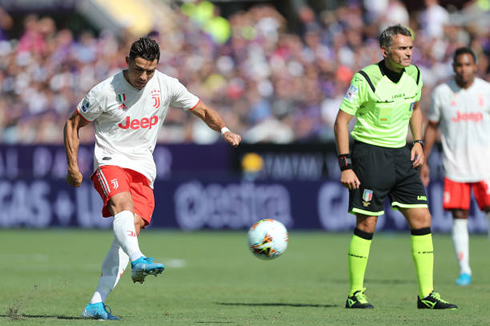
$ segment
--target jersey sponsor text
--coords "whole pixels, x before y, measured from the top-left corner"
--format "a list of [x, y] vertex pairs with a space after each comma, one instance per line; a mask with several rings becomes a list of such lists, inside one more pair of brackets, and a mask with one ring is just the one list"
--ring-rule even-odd
[[130, 116], [127, 116], [124, 122], [125, 123], [119, 123], [118, 126], [122, 129], [127, 129], [129, 128], [135, 130], [142, 128], [144, 129], [147, 128], [151, 129], [153, 126], [157, 125], [158, 121], [158, 117], [156, 115], [149, 118], [133, 119], [132, 120]]
[[473, 112], [467, 113], [463, 113], [458, 110], [456, 113], [457, 115], [456, 117], [452, 117], [452, 121], [455, 122], [466, 121], [470, 121], [472, 120], [476, 122], [483, 120], [483, 115], [481, 112], [471, 113]]

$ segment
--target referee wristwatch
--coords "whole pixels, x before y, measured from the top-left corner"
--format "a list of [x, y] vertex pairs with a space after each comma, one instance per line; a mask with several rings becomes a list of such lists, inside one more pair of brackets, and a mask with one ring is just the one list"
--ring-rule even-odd
[[425, 145], [426, 144], [422, 141], [424, 140], [422, 140], [418, 139], [420, 140], [415, 140], [414, 139], [413, 144], [418, 143], [422, 146], [423, 149]]
[[338, 156], [338, 160], [340, 169], [342, 171], [350, 169], [352, 169], [352, 164], [351, 155], [349, 154], [343, 154]]

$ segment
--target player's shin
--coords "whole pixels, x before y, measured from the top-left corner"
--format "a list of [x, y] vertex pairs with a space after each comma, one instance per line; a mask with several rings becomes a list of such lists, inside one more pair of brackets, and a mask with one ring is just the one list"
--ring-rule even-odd
[[453, 219], [452, 232], [452, 238], [455, 254], [459, 264], [459, 273], [471, 275], [471, 271], [469, 263], [469, 244], [468, 223], [468, 219]]
[[129, 262], [129, 258], [119, 245], [118, 241], [115, 238], [102, 264], [102, 271], [98, 283], [97, 288], [90, 302], [91, 303], [105, 302], [106, 298], [115, 287], [123, 274]]
[[434, 262], [433, 251], [433, 245], [430, 227], [426, 228], [418, 229], [411, 229], [411, 247], [413, 260], [414, 260], [417, 277], [419, 288], [419, 297], [424, 298], [430, 294], [433, 290], [433, 266]]
[[373, 234], [371, 233], [364, 232], [356, 228], [352, 237], [350, 244], [348, 253], [349, 271], [350, 289], [349, 296], [351, 296], [357, 291], [364, 291], [364, 287], [363, 283], [369, 255], [370, 248], [372, 240]]
[[140, 251], [136, 230], [134, 225], [135, 221], [133, 212], [126, 210], [119, 213], [114, 216], [113, 229], [116, 238], [118, 242], [123, 250], [129, 257], [131, 261], [133, 261], [144, 255]]

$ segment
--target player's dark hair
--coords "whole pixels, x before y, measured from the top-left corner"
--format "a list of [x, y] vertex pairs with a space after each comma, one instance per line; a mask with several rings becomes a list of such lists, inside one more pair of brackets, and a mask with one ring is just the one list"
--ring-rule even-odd
[[464, 54], [470, 54], [473, 58], [475, 63], [478, 61], [474, 52], [471, 48], [467, 47], [461, 47], [457, 49], [456, 49], [454, 53], [453, 59], [453, 63], [456, 62], [457, 57]]
[[406, 27], [399, 24], [396, 25], [390, 26], [385, 29], [381, 34], [379, 38], [380, 47], [384, 47], [388, 49], [393, 43], [393, 37], [397, 35], [401, 35], [413, 37], [411, 30]]
[[134, 61], [138, 56], [146, 60], [151, 61], [157, 60], [158, 63], [160, 56], [160, 49], [158, 43], [154, 40], [149, 37], [141, 37], [140, 39], [132, 43], [130, 50], [129, 57], [131, 61]]

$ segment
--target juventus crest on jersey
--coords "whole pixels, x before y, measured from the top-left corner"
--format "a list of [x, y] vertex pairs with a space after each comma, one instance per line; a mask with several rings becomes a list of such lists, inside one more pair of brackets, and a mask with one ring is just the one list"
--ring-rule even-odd
[[199, 99], [188, 91], [178, 80], [157, 71], [143, 89], [139, 90], [130, 85], [125, 78], [122, 72], [96, 85], [79, 104], [77, 108], [79, 113], [85, 120], [94, 122], [95, 133], [96, 137], [94, 161], [95, 168], [104, 165], [115, 165], [137, 171], [148, 177], [152, 184], [156, 176], [156, 170], [152, 154], [156, 144], [158, 134], [170, 106], [177, 107], [187, 110], [191, 109], [199, 103]]

